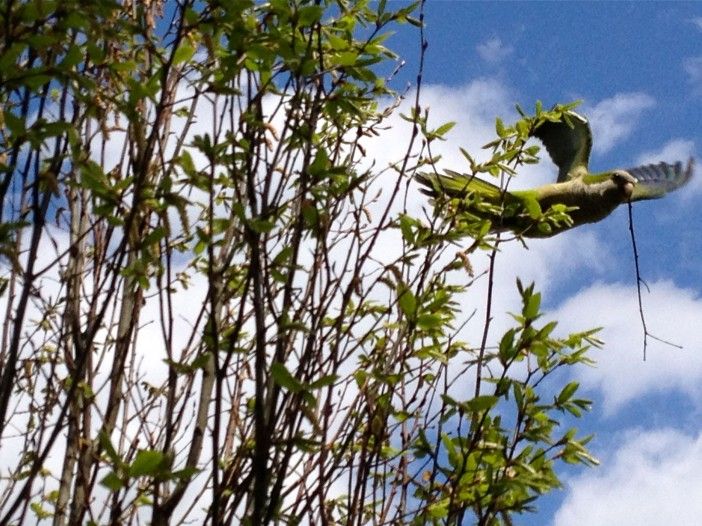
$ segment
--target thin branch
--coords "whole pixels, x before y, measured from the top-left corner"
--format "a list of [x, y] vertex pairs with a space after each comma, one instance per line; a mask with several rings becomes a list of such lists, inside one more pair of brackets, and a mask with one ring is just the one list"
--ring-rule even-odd
[[632, 204], [629, 200], [628, 205], [629, 229], [631, 237], [635, 266], [637, 286], [637, 294], [640, 317], [644, 333], [643, 352], [643, 361], [646, 361], [648, 338], [655, 340], [675, 348], [682, 349], [682, 346], [660, 338], [648, 331], [642, 303], [641, 285], [643, 284], [650, 294], [650, 289], [646, 283], [641, 277], [639, 265], [639, 259], [634, 230], [633, 221]]

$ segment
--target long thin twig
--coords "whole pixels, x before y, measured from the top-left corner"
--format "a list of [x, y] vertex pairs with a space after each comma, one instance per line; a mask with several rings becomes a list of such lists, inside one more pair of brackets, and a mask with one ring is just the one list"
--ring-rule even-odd
[[632, 204], [629, 200], [628, 207], [629, 229], [631, 236], [635, 266], [637, 285], [637, 291], [639, 310], [642, 325], [644, 332], [643, 355], [643, 361], [646, 361], [647, 353], [647, 349], [648, 337], [665, 344], [680, 349], [684, 348], [682, 346], [660, 338], [649, 332], [647, 327], [644, 313], [642, 303], [641, 285], [643, 284], [650, 294], [650, 289], [646, 283], [641, 277], [639, 265], [639, 260], [634, 231], [633, 222]]

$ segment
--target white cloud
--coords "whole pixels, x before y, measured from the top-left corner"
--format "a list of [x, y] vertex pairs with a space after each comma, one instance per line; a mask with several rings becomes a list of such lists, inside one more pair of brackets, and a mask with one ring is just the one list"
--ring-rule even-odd
[[686, 58], [683, 62], [684, 69], [688, 76], [688, 80], [692, 85], [694, 93], [702, 93], [702, 56], [698, 56], [696, 57], [692, 57]]
[[626, 140], [637, 126], [644, 111], [655, 105], [655, 100], [650, 96], [641, 92], [633, 92], [631, 93], [620, 93], [612, 97], [603, 100], [593, 107], [585, 107], [584, 112], [589, 118], [593, 133], [593, 151], [597, 153], [605, 153], [609, 151], [622, 141]]
[[663, 161], [670, 163], [681, 161], [685, 161], [690, 157], [695, 155], [695, 141], [678, 138], [669, 141], [661, 148], [657, 150], [649, 151], [643, 153], [637, 157], [636, 164], [646, 164], [657, 163]]
[[[456, 88], [439, 85], [426, 85], [421, 88], [420, 103], [422, 110], [429, 109], [429, 128], [435, 128], [452, 120], [457, 124], [446, 136], [447, 141], [435, 141], [432, 145], [432, 154], [443, 154], [445, 162], [451, 163], [455, 161], [465, 166], [465, 162], [458, 150], [459, 145], [472, 152], [481, 152], [481, 146], [494, 137], [494, 118], [499, 115], [511, 114], [513, 97], [508, 87], [494, 79], [484, 78], [473, 81], [462, 87]], [[367, 159], [374, 161], [377, 167], [383, 167], [396, 162], [404, 156], [407, 146], [407, 138], [411, 134], [412, 124], [402, 119], [399, 114], [408, 115], [413, 105], [416, 94], [414, 90], [406, 94], [398, 109], [383, 123], [383, 129], [377, 137], [364, 138], [363, 143]], [[461, 167], [454, 164], [446, 164], [457, 170]]]
[[701, 32], [702, 30], [702, 16], [698, 16], [691, 19], [691, 21]]
[[504, 43], [499, 37], [492, 37], [486, 41], [477, 45], [476, 49], [480, 57], [486, 62], [493, 64], [498, 64], [513, 53], [513, 47]]
[[573, 526], [586, 524], [590, 526], [607, 526], [615, 524], [619, 526], [655, 526], [674, 523], [678, 526], [694, 526], [699, 524], [702, 513], [702, 453], [702, 435], [690, 436], [671, 429], [632, 432], [602, 467], [590, 470], [585, 474], [570, 481], [566, 499], [554, 517], [553, 526]]
[[668, 281], [650, 283], [650, 294], [643, 290], [643, 307], [649, 332], [655, 336], [682, 346], [682, 350], [649, 339], [646, 362], [642, 361], [643, 331], [640, 319], [635, 285], [597, 283], [566, 300], [553, 314], [554, 318], [560, 320], [563, 330], [578, 330], [583, 322], [590, 327], [603, 326], [602, 336], [606, 347], [591, 354], [597, 361], [597, 367], [579, 369], [583, 386], [601, 391], [604, 396], [604, 412], [611, 415], [621, 409], [626, 403], [644, 395], [662, 393], [687, 395], [695, 403], [699, 403], [702, 387], [702, 336], [697, 329], [702, 315], [702, 298], [693, 290], [680, 288]]
[[[431, 156], [441, 156], [439, 167], [462, 171], [467, 170], [467, 162], [460, 153], [459, 147], [463, 147], [480, 161], [489, 158], [489, 151], [481, 149], [483, 145], [495, 137], [494, 118], [499, 115], [505, 116], [513, 113], [512, 105], [513, 97], [509, 89], [496, 79], [477, 79], [461, 88], [452, 88], [440, 85], [427, 85], [422, 87], [420, 100], [421, 108], [429, 110], [428, 128], [436, 128], [447, 122], [456, 122], [455, 126], [447, 135], [445, 141], [434, 141], [431, 145]], [[384, 123], [380, 135], [362, 139], [368, 167], [374, 163], [376, 171], [398, 162], [405, 156], [407, 149], [407, 138], [411, 136], [412, 124], [402, 119], [399, 114], [409, 115], [415, 98], [415, 91], [406, 95], [400, 106]], [[409, 194], [408, 210], [418, 213], [428, 200], [414, 187]], [[378, 181], [380, 189], [387, 193], [395, 178], [393, 173], [386, 173]], [[421, 145], [417, 139], [411, 154], [417, 155]], [[380, 202], [370, 209], [373, 213], [382, 206]], [[430, 153], [425, 150], [424, 155]]]

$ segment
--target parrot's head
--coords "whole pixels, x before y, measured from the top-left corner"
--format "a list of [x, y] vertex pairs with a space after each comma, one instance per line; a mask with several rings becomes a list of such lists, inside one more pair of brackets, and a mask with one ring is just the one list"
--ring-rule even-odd
[[619, 169], [613, 171], [611, 175], [611, 180], [615, 185], [617, 189], [621, 194], [623, 202], [624, 201], [628, 200], [632, 194], [635, 186], [638, 182], [638, 180], [628, 172], [624, 170]]

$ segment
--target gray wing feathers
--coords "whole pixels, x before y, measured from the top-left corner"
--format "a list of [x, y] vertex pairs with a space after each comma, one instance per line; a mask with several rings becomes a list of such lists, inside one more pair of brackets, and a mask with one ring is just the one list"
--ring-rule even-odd
[[692, 176], [694, 164], [694, 160], [691, 157], [686, 166], [686, 168], [681, 161], [674, 164], [670, 164], [663, 162], [656, 164], [641, 166], [626, 170], [629, 173], [636, 178], [638, 182], [634, 189], [631, 200], [653, 199], [658, 198], [686, 184]]
[[592, 138], [590, 129], [587, 119], [574, 112], [564, 113], [564, 120], [556, 122], [546, 121], [533, 131], [533, 135], [542, 141], [554, 163], [559, 169], [558, 182], [564, 182], [571, 179], [573, 168], [582, 167], [586, 172], [592, 145]]

